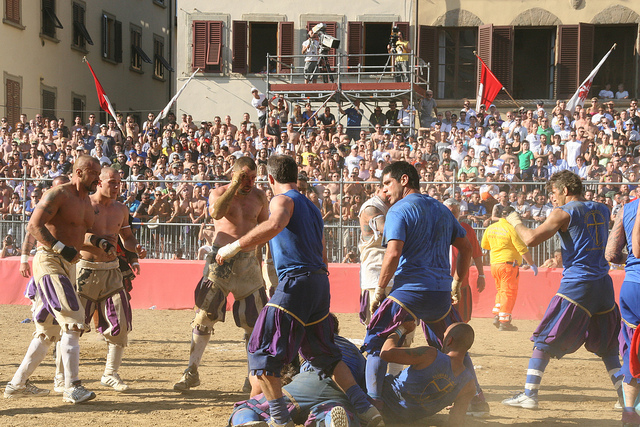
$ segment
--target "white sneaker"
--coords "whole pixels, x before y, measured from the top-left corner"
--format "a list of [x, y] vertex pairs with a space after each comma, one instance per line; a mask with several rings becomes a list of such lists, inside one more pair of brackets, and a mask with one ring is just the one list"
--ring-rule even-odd
[[4, 392], [4, 398], [11, 398], [34, 397], [39, 397], [48, 395], [50, 392], [50, 390], [38, 388], [27, 379], [25, 386], [15, 386], [8, 382]]
[[525, 392], [520, 392], [512, 397], [502, 401], [502, 404], [509, 406], [525, 408], [526, 409], [538, 409], [538, 402], [537, 398], [526, 396]]
[[103, 375], [101, 378], [101, 385], [108, 387], [112, 387], [115, 391], [122, 392], [129, 390], [129, 386], [122, 381], [117, 372], [113, 372], [112, 374], [108, 375]]
[[53, 388], [56, 393], [63, 393], [65, 389], [65, 383], [64, 374], [60, 373], [59, 373], [54, 376], [54, 380], [53, 381], [54, 386]]
[[[341, 406], [337, 406], [332, 408], [329, 414], [330, 419], [327, 425], [325, 426], [330, 427], [349, 427], [349, 419], [346, 410]], [[325, 423], [327, 422], [325, 418]]]
[[76, 404], [91, 400], [96, 397], [95, 393], [87, 390], [81, 385], [80, 381], [76, 381], [70, 388], [64, 390], [63, 397], [63, 402], [67, 402]]

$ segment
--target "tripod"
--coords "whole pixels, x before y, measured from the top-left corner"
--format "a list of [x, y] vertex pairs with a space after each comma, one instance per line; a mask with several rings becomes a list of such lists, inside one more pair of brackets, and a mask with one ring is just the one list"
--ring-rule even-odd
[[328, 83], [329, 79], [333, 84], [334, 80], [333, 73], [327, 57], [328, 50], [322, 49], [320, 53], [319, 68], [322, 74], [322, 78], [324, 83]]

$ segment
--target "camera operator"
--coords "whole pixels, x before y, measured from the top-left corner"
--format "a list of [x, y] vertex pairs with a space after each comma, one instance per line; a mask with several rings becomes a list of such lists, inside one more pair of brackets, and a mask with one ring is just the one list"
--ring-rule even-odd
[[304, 70], [305, 84], [307, 84], [311, 81], [317, 84], [317, 78], [316, 74], [319, 58], [319, 46], [318, 35], [309, 30], [307, 40], [302, 45], [302, 54], [306, 54]]
[[15, 247], [12, 235], [7, 235], [3, 241], [1, 253], [0, 251], [0, 258], [5, 258], [11, 256], [15, 256], [19, 255], [19, 250]]
[[395, 82], [409, 82], [409, 55], [407, 55], [411, 50], [409, 42], [404, 40], [402, 31], [397, 31], [396, 27], [394, 27], [389, 44], [387, 47], [388, 53], [393, 54], [393, 53], [398, 54], [393, 57], [396, 73]]

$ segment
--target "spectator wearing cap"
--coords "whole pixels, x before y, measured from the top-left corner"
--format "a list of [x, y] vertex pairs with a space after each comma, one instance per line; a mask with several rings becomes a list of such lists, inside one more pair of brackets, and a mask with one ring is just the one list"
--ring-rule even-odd
[[256, 110], [260, 126], [260, 128], [264, 128], [266, 124], [267, 110], [268, 106], [268, 102], [264, 94], [260, 94], [257, 88], [253, 87], [251, 90], [252, 97], [251, 104]]
[[351, 174], [354, 168], [358, 167], [360, 160], [364, 158], [358, 154], [358, 145], [356, 144], [351, 145], [350, 154], [344, 158], [345, 166]]
[[481, 151], [482, 152], [489, 153], [489, 149], [487, 145], [484, 143], [483, 138], [481, 134], [475, 134], [473, 138], [469, 141], [469, 148], [473, 148], [475, 152], [475, 157], [479, 159]]

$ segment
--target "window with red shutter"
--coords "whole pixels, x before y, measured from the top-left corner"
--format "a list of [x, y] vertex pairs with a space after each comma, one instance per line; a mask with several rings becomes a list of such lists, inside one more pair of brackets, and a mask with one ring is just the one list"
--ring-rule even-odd
[[5, 18], [9, 21], [17, 24], [21, 24], [21, 18], [20, 14], [21, 0], [5, 0]]
[[220, 73], [222, 68], [221, 54], [223, 45], [222, 38], [223, 21], [192, 21], [193, 40], [192, 45], [192, 70], [194, 71], [199, 68], [202, 72], [211, 73]]
[[15, 80], [7, 79], [6, 82], [5, 92], [6, 94], [6, 109], [7, 119], [9, 123], [12, 127], [19, 121], [21, 111], [20, 82]]
[[285, 73], [291, 72], [293, 65], [293, 58], [291, 55], [295, 55], [294, 48], [294, 22], [280, 22], [278, 27], [279, 49], [279, 55], [278, 72]]
[[233, 21], [232, 26], [232, 72], [246, 74], [248, 67], [247, 61], [248, 37], [248, 25], [247, 21]]
[[363, 49], [363, 34], [364, 26], [362, 22], [350, 21], [347, 28], [347, 52], [350, 56], [348, 57], [347, 64], [348, 68], [352, 70], [363, 63], [361, 56], [356, 56], [362, 53]]

